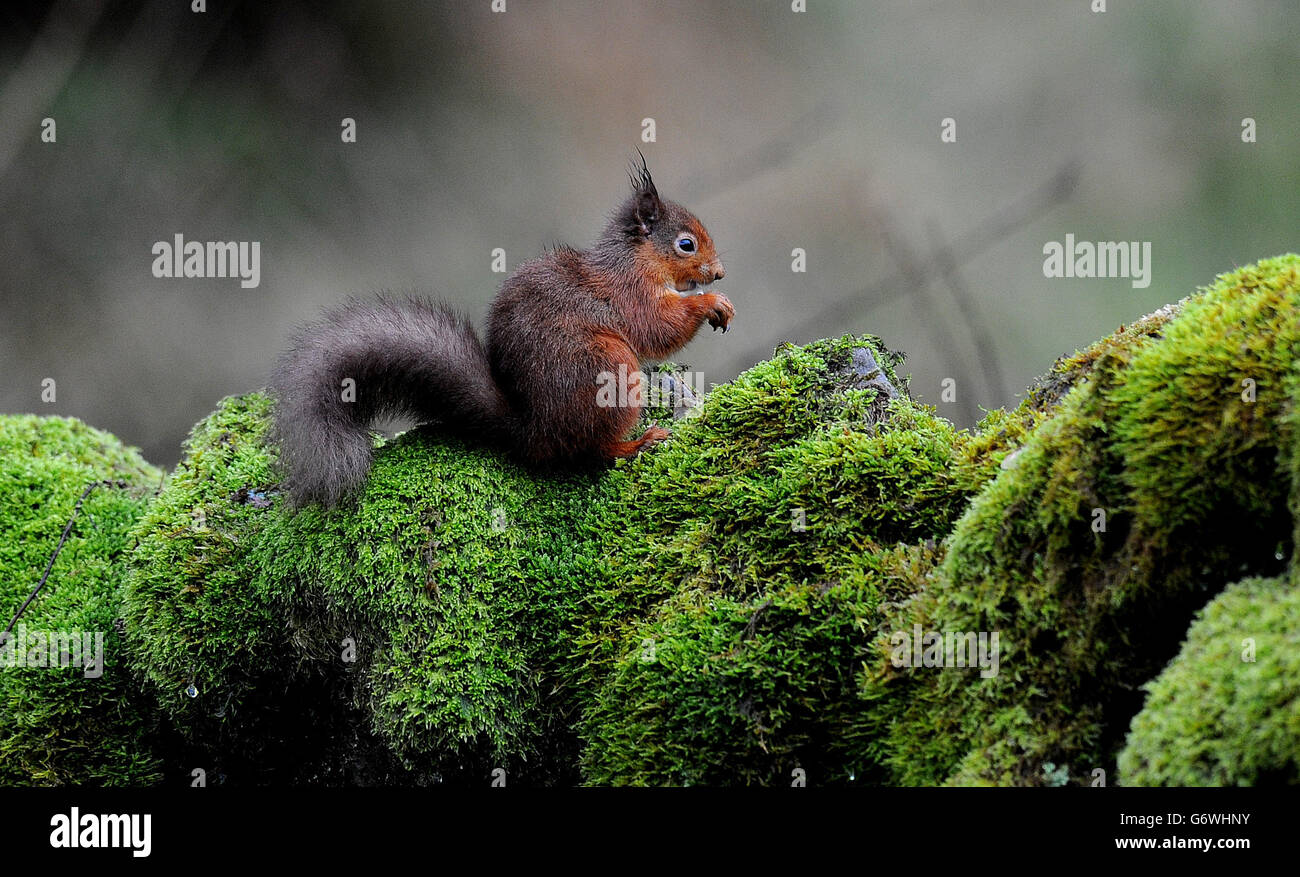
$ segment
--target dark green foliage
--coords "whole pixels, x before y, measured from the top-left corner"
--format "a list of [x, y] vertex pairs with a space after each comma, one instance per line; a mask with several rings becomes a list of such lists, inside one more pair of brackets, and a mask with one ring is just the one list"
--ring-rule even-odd
[[[39, 633], [89, 634], [102, 636], [103, 675], [87, 678], [84, 665], [53, 667], [25, 663], [0, 667], [0, 785], [131, 785], [157, 781], [163, 770], [155, 750], [155, 723], [126, 670], [121, 640], [116, 629], [130, 531], [164, 476], [113, 437], [70, 419], [7, 414], [0, 421], [0, 517], [5, 535], [0, 541], [0, 631], [39, 583], [79, 497], [90, 483], [108, 480], [115, 484], [98, 487], [87, 497], [42, 592], [20, 618], [14, 636], [22, 630], [29, 639]], [[10, 640], [15, 658], [19, 641]]]

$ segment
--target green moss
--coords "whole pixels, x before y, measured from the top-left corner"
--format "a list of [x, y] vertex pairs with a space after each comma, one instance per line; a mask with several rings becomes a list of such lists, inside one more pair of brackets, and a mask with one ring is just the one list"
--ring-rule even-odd
[[93, 482], [112, 481], [93, 490], [87, 497], [43, 589], [14, 626], [30, 647], [37, 634], [89, 635], [93, 650], [96, 636], [102, 637], [103, 675], [87, 677], [84, 664], [54, 667], [27, 663], [34, 655], [18, 655], [18, 639], [10, 640], [6, 666], [0, 670], [0, 785], [136, 785], [157, 781], [163, 768], [157, 755], [154, 712], [126, 671], [117, 624], [123, 581], [123, 557], [131, 548], [130, 530], [164, 475], [112, 436], [70, 419], [0, 415], [0, 603], [4, 608], [1, 630], [37, 586], [83, 491]]
[[1133, 719], [1126, 746], [1118, 761], [1125, 785], [1173, 785], [1178, 786], [1300, 784], [1300, 589], [1284, 578], [1249, 579], [1229, 587], [1206, 606], [1192, 626], [1181, 651], [1160, 676], [1146, 686], [1149, 695], [1142, 711]]
[[[1094, 356], [1089, 374], [1033, 432], [1012, 465], [982, 491], [955, 529], [939, 574], [913, 605], [910, 620], [928, 630], [1001, 632], [1001, 673], [987, 680], [958, 669], [909, 674], [869, 673], [866, 684], [891, 689], [900, 711], [888, 743], [894, 778], [902, 783], [1044, 783], [1047, 763], [1079, 780], [1099, 768], [1110, 772], [1129, 718], [1140, 708], [1136, 687], [1156, 674], [1174, 652], [1194, 611], [1223, 581], [1246, 575], [1275, 575], [1292, 552], [1291, 487], [1281, 456], [1290, 443], [1288, 384], [1300, 339], [1300, 257], [1286, 255], [1222, 276], [1212, 287], [1191, 298], [1157, 335], [1139, 337]], [[1258, 388], [1253, 402], [1242, 398], [1246, 377]], [[881, 642], [877, 668], [888, 651]]]
[[[627, 529], [606, 548], [615, 562], [608, 585], [594, 596], [602, 624], [580, 636], [590, 662], [577, 688], [597, 692], [584, 715], [584, 772], [589, 783], [788, 783], [791, 770], [800, 766], [815, 783], [915, 781], [905, 768], [915, 743], [891, 732], [916, 689], [898, 684], [899, 670], [881, 662], [889, 636], [924, 619], [945, 538], [973, 495], [1001, 473], [1001, 466], [1059, 407], [1071, 388], [1086, 383], [1100, 364], [1121, 358], [1156, 339], [1179, 307], [1171, 305], [1055, 365], [1013, 412], [992, 412], [976, 433], [962, 433], [906, 399], [887, 400], [837, 379], [853, 346], [870, 346], [896, 384], [895, 360], [872, 339], [848, 338], [787, 350], [709, 395], [702, 417], [670, 449], [626, 467], [607, 516]], [[800, 533], [789, 525], [795, 509], [802, 509], [808, 528]], [[1000, 524], [988, 537], [995, 541], [1006, 535]]]

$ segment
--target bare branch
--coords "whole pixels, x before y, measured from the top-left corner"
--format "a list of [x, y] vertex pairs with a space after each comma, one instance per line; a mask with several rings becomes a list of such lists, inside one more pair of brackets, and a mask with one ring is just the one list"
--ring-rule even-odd
[[952, 293], [964, 323], [973, 337], [976, 355], [985, 386], [989, 408], [1009, 398], [1010, 392], [1004, 381], [999, 360], [992, 336], [974, 307], [974, 298], [961, 275], [959, 267], [950, 247], [936, 221], [932, 219], [926, 223], [932, 247], [932, 257]]

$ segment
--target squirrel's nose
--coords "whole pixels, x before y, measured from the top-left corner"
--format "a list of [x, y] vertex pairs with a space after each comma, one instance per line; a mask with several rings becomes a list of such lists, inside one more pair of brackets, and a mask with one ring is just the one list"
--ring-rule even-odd
[[712, 269], [712, 280], [709, 282], [714, 282], [722, 279], [725, 275], [725, 271], [721, 263], [716, 263]]

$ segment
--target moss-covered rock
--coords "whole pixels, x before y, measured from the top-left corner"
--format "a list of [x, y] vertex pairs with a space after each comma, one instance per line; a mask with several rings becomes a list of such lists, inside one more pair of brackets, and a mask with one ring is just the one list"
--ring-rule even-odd
[[83, 492], [92, 484], [43, 588], [17, 621], [11, 637], [0, 646], [0, 785], [135, 785], [157, 781], [164, 770], [157, 752], [155, 711], [128, 674], [117, 627], [131, 528], [163, 480], [163, 473], [110, 435], [70, 419], [3, 414], [0, 418], [0, 583], [1, 631], [37, 587]]
[[[793, 680], [751, 714], [759, 748], [808, 733], [797, 725], [766, 732], [762, 724], [801, 698], [814, 711], [855, 708], [834, 698], [852, 686], [862, 605], [879, 599], [872, 572], [893, 562], [895, 542], [918, 533], [924, 539], [956, 518], [970, 491], [950, 467], [958, 432], [897, 394], [892, 356], [868, 338], [784, 349], [777, 358], [711, 395], [696, 415], [674, 422], [674, 439], [610, 472], [561, 475], [525, 471], [493, 453], [413, 431], [380, 449], [366, 490], [346, 508], [285, 513], [276, 491], [274, 450], [264, 442], [270, 400], [259, 393], [227, 400], [193, 432], [177, 472], [139, 527], [126, 615], [135, 664], [167, 713], [222, 773], [245, 779], [316, 781], [341, 758], [349, 767], [323, 778], [358, 776], [386, 781], [484, 781], [496, 766], [522, 781], [576, 781], [579, 710], [618, 696], [601, 688], [631, 639], [639, 646], [660, 602], [712, 590], [741, 600], [718, 624], [718, 636], [763, 637], [784, 611], [807, 614], [806, 604], [844, 606], [774, 645], [790, 663], [809, 653], [824, 654], [823, 669], [807, 668], [809, 685], [824, 686], [819, 671], [841, 685], [810, 701]], [[589, 742], [616, 734], [594, 712], [585, 724]], [[590, 781], [643, 782], [622, 764], [613, 776], [589, 772]], [[320, 744], [321, 735], [347, 739], [346, 749]]]
[[642, 784], [788, 784], [796, 768], [816, 782], [880, 779], [870, 710], [856, 695], [856, 678], [893, 578], [911, 562], [904, 546], [943, 536], [964, 507], [973, 484], [960, 478], [955, 463], [962, 435], [927, 409], [880, 386], [865, 386], [852, 366], [855, 351], [870, 350], [893, 386], [902, 386], [893, 370], [898, 360], [868, 337], [779, 349], [777, 356], [708, 394], [701, 411], [671, 444], [620, 468], [610, 477], [611, 499], [603, 514], [609, 574], [591, 596], [594, 611], [578, 641], [585, 662], [574, 686], [585, 698], [583, 771], [587, 782]]
[[207, 713], [197, 702], [210, 703], [214, 691], [234, 705], [255, 684], [257, 667], [275, 663], [277, 645], [283, 647], [285, 622], [274, 614], [271, 595], [253, 588], [248, 568], [247, 552], [267, 522], [270, 501], [256, 502], [272, 482], [270, 462], [260, 442], [270, 404], [260, 397], [240, 397], [222, 401], [215, 413], [196, 426], [186, 444], [184, 458], [172, 474], [166, 488], [141, 521], [135, 533], [140, 543], [132, 558], [132, 575], [126, 602], [127, 631], [135, 666], [152, 685], [159, 704], [176, 717]]
[[597, 483], [593, 476], [533, 476], [490, 452], [411, 432], [379, 451], [368, 486], [354, 504], [326, 513], [315, 507], [289, 516], [277, 492], [273, 451], [264, 442], [271, 402], [262, 393], [227, 399], [191, 435], [183, 462], [140, 528], [128, 609], [128, 630], [137, 664], [171, 718], [234, 780], [431, 782], [455, 779], [485, 783], [496, 766], [524, 779], [559, 780], [574, 757], [554, 754], [565, 746], [565, 698], [550, 698], [561, 627], [590, 581], [583, 535]]
[[[1060, 784], [1110, 774], [1131, 723], [1121, 782], [1294, 782], [1294, 720], [1275, 675], [1293, 667], [1278, 655], [1294, 627], [1295, 545], [1300, 512], [1299, 256], [1282, 257], [1245, 268], [1057, 363], [1015, 410], [990, 412], [976, 431], [959, 431], [907, 397], [897, 358], [869, 336], [790, 347], [708, 395], [691, 417], [653, 408], [674, 438], [605, 472], [549, 473], [524, 470], [495, 453], [416, 430], [381, 445], [366, 489], [348, 506], [288, 513], [279, 494], [276, 449], [266, 439], [271, 400], [259, 392], [226, 400], [192, 432], [181, 463], [149, 507], [128, 488], [98, 517], [116, 534], [62, 558], [96, 574], [94, 596], [77, 600], [112, 621], [120, 601], [130, 666], [108, 708], [102, 689], [50, 684], [51, 675], [6, 675], [0, 710], [25, 711], [4, 741], [6, 781], [148, 782], [161, 768], [148, 745], [157, 714], [187, 742], [164, 753], [176, 775], [203, 768], [220, 783], [489, 783], [500, 768], [512, 783], [671, 784]], [[68, 479], [157, 477], [135, 457], [67, 458], [45, 470], [38, 442], [5, 434], [0, 460], [14, 484], [0, 520], [27, 579], [10, 596], [26, 595], [76, 498]], [[917, 633], [998, 634], [997, 668], [916, 666], [900, 643]], [[1225, 735], [1174, 746], [1171, 737], [1231, 707], [1270, 729], [1256, 749]], [[1260, 659], [1253, 669], [1216, 664], [1223, 636], [1237, 620], [1259, 628]], [[1180, 656], [1144, 697], [1143, 687], [1176, 655], [1194, 615], [1228, 582], [1251, 578], [1208, 608]], [[112, 440], [73, 423], [27, 419], [32, 435], [79, 429], [110, 449]], [[80, 748], [93, 732], [126, 742], [85, 760]], [[1184, 711], [1199, 673], [1211, 680]], [[76, 617], [43, 597], [55, 620]], [[48, 714], [56, 739], [37, 739]], [[48, 497], [23, 500], [48, 479]]]
[[1229, 587], [1205, 607], [1191, 627], [1180, 653], [1162, 674], [1146, 686], [1149, 695], [1141, 712], [1133, 719], [1126, 746], [1118, 761], [1126, 785], [1171, 785], [1176, 786], [1300, 784], [1300, 589], [1285, 578], [1249, 579]]
[[1279, 574], [1293, 553], [1294, 524], [1289, 511], [1292, 386], [1300, 338], [1300, 257], [1286, 255], [1226, 275], [1187, 302], [1157, 333], [1100, 353], [1087, 376], [1032, 433], [1010, 467], [982, 491], [955, 529], [939, 573], [894, 622], [903, 630], [1000, 632], [1002, 670], [990, 679], [955, 668], [898, 673], [888, 666], [889, 645], [883, 638], [864, 685], [896, 703], [887, 756], [896, 782], [1028, 784], [1091, 779], [1095, 770], [1111, 771], [1130, 718], [1141, 707], [1139, 686], [1156, 675], [1178, 648], [1193, 613], [1228, 580]]

